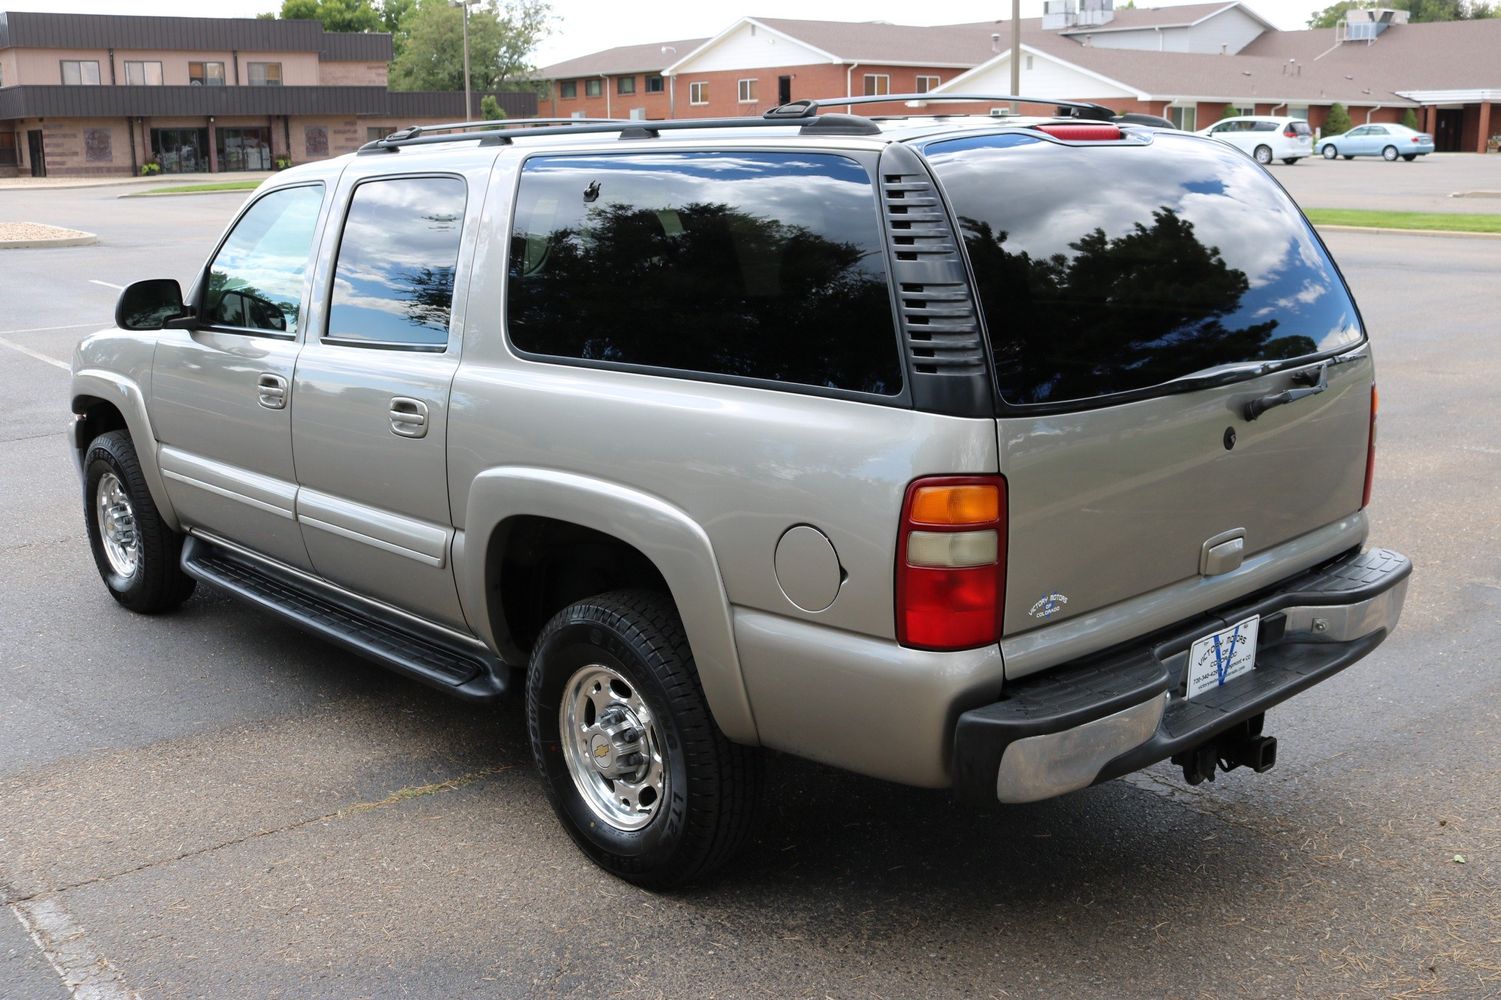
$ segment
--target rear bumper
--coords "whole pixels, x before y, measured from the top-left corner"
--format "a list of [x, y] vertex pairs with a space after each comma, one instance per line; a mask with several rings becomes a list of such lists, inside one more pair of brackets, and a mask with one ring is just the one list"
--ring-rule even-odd
[[[1188, 620], [1147, 642], [1110, 651], [1007, 684], [1003, 701], [960, 714], [955, 731], [954, 778], [956, 790], [963, 798], [1023, 802], [1052, 797], [1125, 774], [1200, 745], [1356, 662], [1378, 646], [1398, 623], [1412, 566], [1407, 558], [1388, 549], [1348, 554], [1236, 604]], [[1183, 697], [1188, 650], [1194, 640], [1252, 615], [1262, 616], [1255, 670], [1190, 700]]]

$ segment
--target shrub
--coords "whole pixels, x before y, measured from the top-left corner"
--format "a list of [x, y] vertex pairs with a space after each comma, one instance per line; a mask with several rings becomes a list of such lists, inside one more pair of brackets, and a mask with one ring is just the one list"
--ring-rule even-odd
[[1405, 127], [1415, 130], [1419, 129], [1418, 117], [1414, 109], [1408, 108], [1404, 113], [1401, 122]]
[[486, 94], [482, 99], [480, 105], [480, 116], [482, 120], [501, 120], [507, 117], [495, 96]]
[[1352, 122], [1344, 105], [1336, 101], [1331, 107], [1323, 127], [1323, 135], [1330, 135], [1341, 134], [1348, 131], [1352, 128]]

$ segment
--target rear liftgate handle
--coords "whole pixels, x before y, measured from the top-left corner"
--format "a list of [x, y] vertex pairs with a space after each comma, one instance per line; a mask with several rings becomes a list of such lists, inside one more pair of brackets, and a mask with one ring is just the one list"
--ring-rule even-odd
[[420, 438], [426, 436], [428, 425], [428, 407], [424, 402], [408, 397], [395, 397], [390, 401], [389, 416], [392, 433], [411, 438]]

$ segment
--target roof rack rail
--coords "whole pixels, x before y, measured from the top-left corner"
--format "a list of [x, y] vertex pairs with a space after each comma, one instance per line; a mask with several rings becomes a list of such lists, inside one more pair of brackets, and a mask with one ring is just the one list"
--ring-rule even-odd
[[908, 103], [912, 102], [931, 103], [984, 101], [989, 102], [1011, 102], [1054, 106], [1061, 114], [1067, 108], [1073, 117], [1109, 121], [1114, 119], [1117, 112], [1094, 103], [1000, 94], [984, 94], [914, 93], [910, 94], [865, 95], [850, 95], [843, 97], [800, 100], [774, 108], [764, 114], [766, 118], [787, 118], [815, 114], [823, 108], [876, 103]]
[[[428, 125], [412, 126], [395, 131], [379, 140], [375, 140], [360, 147], [360, 152], [388, 149], [393, 151], [398, 144], [432, 133], [459, 133], [447, 135], [454, 141], [466, 138], [484, 138], [480, 136], [465, 135], [461, 130], [481, 128], [491, 129], [502, 128], [542, 127], [573, 124], [628, 123], [628, 119], [603, 118], [544, 117], [464, 121]], [[370, 149], [379, 145], [380, 149]]]
[[[489, 128], [483, 131], [445, 131], [440, 134], [427, 134], [439, 130], [476, 127], [482, 124], [512, 126], [544, 120], [504, 120], [492, 123], [457, 123], [435, 126], [415, 126], [365, 144], [357, 152], [361, 154], [393, 152], [405, 147], [464, 141], [477, 141], [483, 145], [511, 144], [513, 135], [537, 136], [620, 133], [622, 138], [656, 138], [661, 132], [716, 128], [749, 128], [800, 125], [811, 132], [834, 132], [837, 124], [839, 134], [876, 134], [880, 129], [867, 119], [842, 115], [826, 115], [825, 127], [819, 130], [820, 115], [810, 113], [803, 116], [789, 116], [779, 119], [751, 117], [653, 120], [594, 119], [563, 119], [573, 124], [543, 124], [537, 127], [511, 127]], [[847, 119], [856, 119], [863, 124], [856, 133]]]

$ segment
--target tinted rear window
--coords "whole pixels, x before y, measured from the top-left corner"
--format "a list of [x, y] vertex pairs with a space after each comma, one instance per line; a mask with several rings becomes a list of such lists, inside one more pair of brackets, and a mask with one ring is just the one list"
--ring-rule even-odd
[[1142, 390], [1210, 368], [1245, 362], [1292, 359], [1354, 345], [1362, 336], [1353, 304], [1330, 259], [1287, 197], [1244, 152], [1195, 137], [1158, 133], [1152, 146], [1068, 146], [1012, 133], [937, 142], [925, 149], [950, 198], [974, 269], [1003, 399], [1013, 404], [1063, 404]]
[[1307, 136], [1312, 135], [1312, 130], [1306, 121], [1293, 121], [1292, 127], [1295, 134], [1299, 136]]
[[508, 328], [514, 345], [523, 352], [577, 360], [892, 395], [901, 392], [902, 377], [875, 192], [869, 173], [855, 160], [832, 154], [749, 152], [549, 156], [528, 159], [519, 186], [508, 289]]

